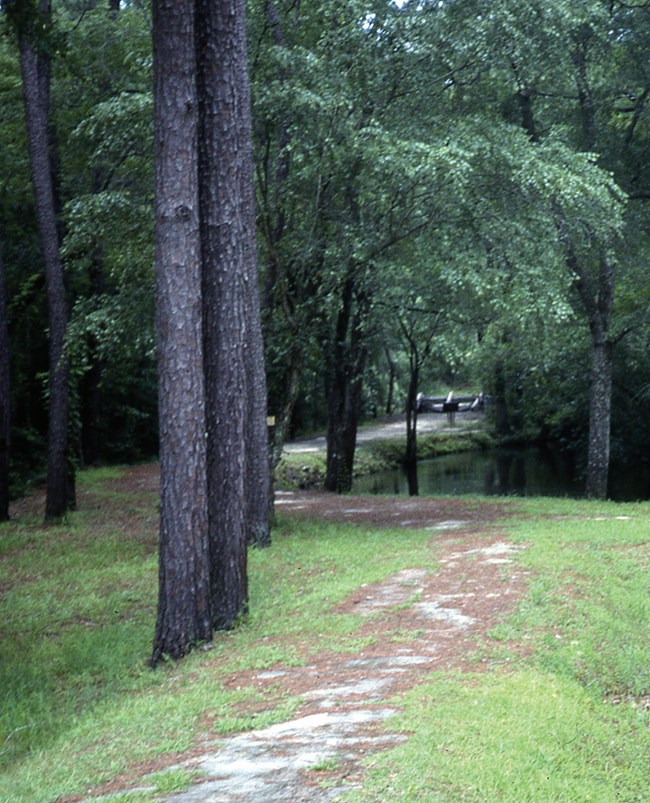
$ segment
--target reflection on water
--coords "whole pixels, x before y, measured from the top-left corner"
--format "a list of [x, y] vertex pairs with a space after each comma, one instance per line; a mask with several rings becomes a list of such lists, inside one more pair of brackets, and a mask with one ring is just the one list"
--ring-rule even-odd
[[[583, 495], [583, 479], [576, 477], [571, 463], [560, 452], [545, 448], [527, 448], [523, 449], [502, 449], [454, 454], [421, 461], [417, 464], [417, 475], [409, 477], [405, 469], [400, 467], [357, 479], [353, 488], [354, 493], [388, 494], [407, 494], [416, 487], [420, 495], [455, 495], [470, 494], [536, 496], [564, 496], [577, 498]], [[650, 477], [638, 471], [624, 473], [612, 471], [611, 498], [621, 501], [650, 498]]]

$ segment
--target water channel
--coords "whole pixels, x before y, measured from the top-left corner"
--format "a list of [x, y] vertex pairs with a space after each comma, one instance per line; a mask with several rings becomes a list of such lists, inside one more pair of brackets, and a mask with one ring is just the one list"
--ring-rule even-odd
[[[474, 494], [524, 496], [554, 496], [580, 498], [583, 494], [583, 480], [576, 475], [570, 462], [558, 451], [538, 447], [517, 449], [497, 449], [459, 453], [420, 461], [417, 467], [418, 494], [429, 496]], [[358, 478], [354, 481], [353, 494], [409, 494], [409, 479], [403, 466]], [[636, 469], [623, 472], [612, 471], [610, 497], [616, 501], [633, 501], [650, 498], [650, 472]]]

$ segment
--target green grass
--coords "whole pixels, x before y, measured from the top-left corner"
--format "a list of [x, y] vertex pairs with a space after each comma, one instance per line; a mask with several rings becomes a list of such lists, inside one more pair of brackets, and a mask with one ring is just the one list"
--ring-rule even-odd
[[406, 694], [404, 713], [388, 726], [409, 732], [409, 742], [371, 761], [369, 776], [362, 793], [350, 796], [349, 800], [468, 801], [511, 801], [515, 803], [650, 801], [650, 586], [648, 570], [650, 555], [650, 504], [625, 505], [552, 499], [534, 499], [519, 503], [523, 515], [507, 525], [512, 539], [528, 545], [518, 558], [518, 570], [529, 572], [529, 592], [511, 617], [496, 628], [476, 659], [491, 671], [471, 674], [435, 673], [430, 683]]
[[[271, 549], [250, 552], [251, 613], [241, 628], [217, 636], [211, 648], [151, 672], [148, 666], [156, 607], [156, 495], [118, 484], [121, 471], [84, 472], [80, 478], [80, 509], [61, 527], [42, 528], [30, 513], [0, 527], [0, 801], [53, 801], [62, 796], [84, 795], [123, 774], [143, 789], [120, 799], [143, 801], [184, 788], [192, 779], [186, 771], [164, 769], [200, 739], [272, 724], [290, 717], [297, 704], [278, 688], [262, 695], [252, 686], [226, 683], [227, 678], [251, 669], [304, 664], [316, 650], [360, 651], [367, 642], [358, 617], [333, 613], [333, 607], [365, 583], [373, 583], [401, 569], [420, 566], [433, 568], [428, 532], [377, 530], [280, 518]], [[648, 801], [650, 660], [648, 575], [650, 506], [535, 499], [508, 503], [521, 513], [503, 524], [512, 539], [528, 545], [517, 557], [516, 572], [527, 572], [528, 591], [511, 617], [498, 626], [475, 654], [470, 673], [438, 673], [397, 701], [404, 711], [386, 727], [408, 731], [409, 741], [370, 760], [368, 778], [355, 800], [462, 801]]]
[[155, 498], [110, 487], [117, 474], [98, 479], [94, 471], [80, 475], [80, 490], [86, 506], [60, 527], [42, 528], [31, 515], [0, 527], [0, 801], [55, 800], [58, 796], [82, 793], [128, 771], [137, 779], [137, 764], [190, 749], [208, 720], [211, 734], [223, 734], [271, 724], [289, 718], [296, 702], [278, 693], [276, 699], [261, 696], [252, 686], [230, 691], [223, 686], [226, 675], [247, 670], [304, 663], [312, 650], [325, 649], [356, 652], [364, 644], [358, 633], [361, 622], [356, 617], [332, 613], [332, 607], [363, 583], [374, 582], [399, 569], [431, 561], [426, 534], [413, 532], [374, 532], [325, 524], [277, 525], [272, 549], [251, 551], [249, 564], [251, 613], [243, 627], [217, 636], [210, 651], [197, 651], [182, 662], [151, 671], [148, 667], [155, 616], [157, 585]]
[[512, 672], [454, 675], [438, 673], [429, 683], [406, 694], [405, 711], [390, 726], [403, 728], [410, 735], [407, 743], [370, 762], [370, 776], [362, 792], [346, 798], [355, 801], [509, 801], [520, 803], [647, 801], [648, 739], [640, 719], [628, 711], [608, 712], [577, 683], [535, 669], [521, 667]]

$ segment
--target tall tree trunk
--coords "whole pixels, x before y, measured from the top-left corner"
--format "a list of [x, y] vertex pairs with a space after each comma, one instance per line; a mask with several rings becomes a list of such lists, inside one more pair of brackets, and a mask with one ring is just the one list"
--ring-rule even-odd
[[156, 244], [161, 496], [158, 616], [153, 648], [152, 665], [166, 656], [179, 658], [200, 641], [212, 638], [209, 578], [203, 346], [202, 338], [201, 273], [197, 142], [198, 120], [193, 0], [153, 0], [155, 155], [155, 224]]
[[[36, 46], [24, 32], [20, 35], [20, 57], [30, 162], [41, 248], [45, 266], [48, 306], [49, 348], [49, 398], [47, 487], [45, 521], [58, 521], [63, 517], [69, 505], [68, 416], [68, 366], [64, 354], [64, 341], [68, 315], [63, 272], [60, 255], [48, 138], [49, 98], [49, 65], [46, 57], [37, 51]], [[41, 11], [49, 17], [49, 4], [41, 2]]]
[[[584, 264], [584, 259], [580, 259], [565, 226], [560, 222], [560, 231], [566, 250], [568, 267], [578, 278], [576, 285], [585, 312], [591, 335], [591, 357], [589, 403], [589, 431], [586, 488], [587, 496], [604, 499], [607, 495], [610, 453], [610, 437], [612, 378], [612, 356], [613, 346], [608, 334], [615, 291], [615, 272], [614, 265], [601, 246], [596, 268]], [[596, 108], [589, 80], [589, 57], [594, 32], [586, 25], [576, 32], [573, 59], [580, 115], [583, 151], [595, 151], [597, 139]]]
[[255, 262], [251, 135], [244, 3], [240, 0], [197, 0], [199, 85], [201, 101], [200, 167], [201, 181], [201, 227], [203, 255], [204, 328], [208, 454], [208, 483], [212, 614], [215, 628], [229, 629], [247, 609], [247, 543], [251, 540], [265, 541], [268, 524], [268, 449], [266, 431], [266, 394], [261, 365], [261, 334], [259, 330], [259, 309], [256, 305], [257, 284]]
[[247, 340], [245, 350], [247, 384], [246, 389], [246, 477], [245, 488], [246, 496], [247, 540], [249, 544], [259, 547], [269, 546], [271, 542], [269, 517], [272, 510], [271, 489], [271, 457], [267, 426], [267, 391], [263, 344], [255, 247], [255, 228], [254, 199], [251, 168], [251, 181], [247, 205], [249, 212], [249, 241], [252, 251], [246, 263]]
[[389, 370], [389, 378], [387, 396], [385, 408], [385, 415], [392, 415], [394, 406], [394, 392], [396, 376], [396, 364], [392, 358], [388, 348], [384, 346], [384, 352]]
[[272, 512], [270, 448], [267, 425], [268, 403], [260, 299], [256, 241], [256, 222], [251, 101], [249, 84], [245, 0], [240, 0], [231, 11], [237, 16], [233, 22], [234, 60], [230, 74], [239, 96], [234, 107], [237, 135], [234, 147], [242, 163], [237, 174], [241, 176], [241, 211], [243, 227], [241, 234], [246, 249], [242, 266], [244, 281], [246, 325], [244, 351], [246, 378], [245, 434], [246, 470], [245, 482], [246, 528], [247, 543], [261, 548], [271, 544], [270, 516]]
[[10, 448], [11, 418], [10, 369], [10, 359], [7, 312], [5, 274], [4, 270], [2, 230], [0, 226], [0, 521], [5, 521], [9, 519], [9, 490], [10, 470], [9, 466]]

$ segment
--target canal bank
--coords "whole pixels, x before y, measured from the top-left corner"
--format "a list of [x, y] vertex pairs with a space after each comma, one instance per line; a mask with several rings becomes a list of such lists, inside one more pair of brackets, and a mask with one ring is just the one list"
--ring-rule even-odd
[[[486, 429], [482, 413], [457, 413], [453, 426], [449, 424], [447, 416], [432, 414], [421, 415], [418, 419], [418, 456], [420, 460], [450, 454], [489, 449], [497, 445]], [[359, 430], [355, 455], [354, 480], [398, 468], [403, 462], [405, 449], [406, 429], [405, 417], [401, 415], [383, 418], [365, 425]], [[325, 475], [326, 439], [324, 435], [287, 443], [275, 473], [276, 488], [288, 490], [295, 489], [322, 489]]]
[[[545, 496], [583, 498], [584, 479], [571, 457], [556, 447], [543, 444], [500, 444], [487, 430], [482, 415], [457, 414], [454, 426], [449, 426], [446, 416], [425, 414], [418, 418], [418, 456], [416, 481], [419, 496], [461, 496], [467, 494], [509, 496]], [[414, 486], [414, 476], [404, 466], [406, 427], [403, 417], [392, 417], [365, 426], [358, 435], [352, 493], [361, 494], [407, 495]], [[281, 490], [304, 489], [322, 489], [325, 473], [326, 438], [322, 436], [287, 444], [276, 474], [276, 488]], [[609, 499], [621, 502], [650, 500], [650, 471], [647, 466], [621, 466], [614, 464], [610, 473]]]

